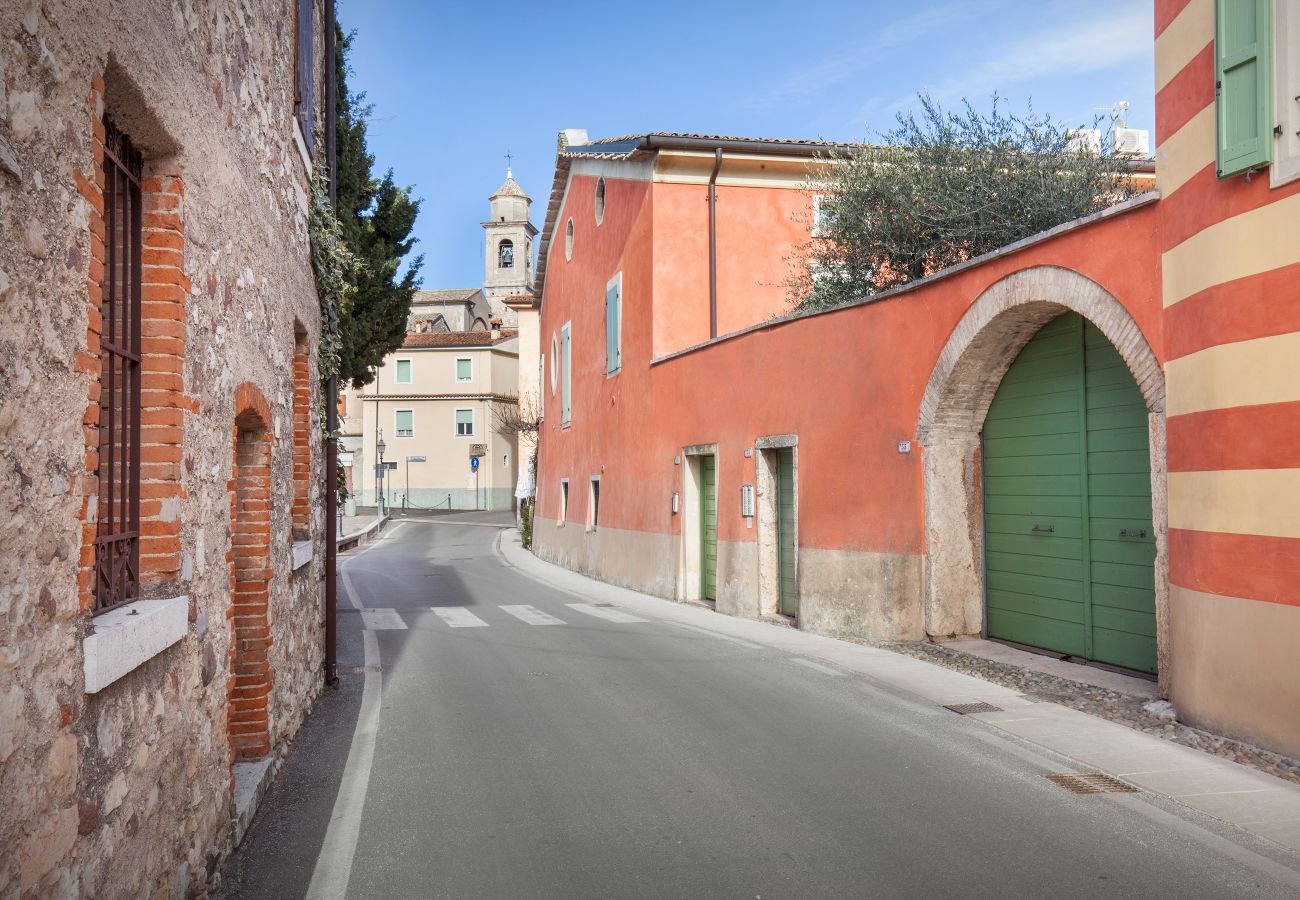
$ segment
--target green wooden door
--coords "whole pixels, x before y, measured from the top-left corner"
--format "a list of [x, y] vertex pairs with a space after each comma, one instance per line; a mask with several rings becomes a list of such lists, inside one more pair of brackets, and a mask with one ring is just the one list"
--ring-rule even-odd
[[793, 448], [782, 448], [777, 450], [777, 516], [779, 613], [794, 617], [797, 613], [796, 585], [795, 581], [796, 565], [794, 454]]
[[717, 504], [716, 461], [714, 455], [699, 456], [700, 474], [700, 521], [701, 597], [707, 600], [716, 600], [717, 546]]
[[1145, 404], [1129, 370], [1107, 339], [1082, 317], [1070, 312], [1050, 322], [1027, 344], [1008, 371], [990, 407], [984, 429], [987, 625], [990, 636], [1146, 671], [1155, 671], [1154, 595], [1149, 458]]

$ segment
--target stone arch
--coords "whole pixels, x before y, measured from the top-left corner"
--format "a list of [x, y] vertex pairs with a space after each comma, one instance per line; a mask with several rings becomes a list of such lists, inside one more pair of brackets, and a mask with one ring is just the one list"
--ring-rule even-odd
[[271, 499], [271, 410], [263, 394], [255, 385], [245, 382], [236, 389], [233, 440], [233, 466], [230, 487], [231, 516], [230, 581], [232, 612], [231, 671], [228, 720], [229, 743], [234, 761], [262, 759], [270, 753], [269, 705], [272, 685], [269, 620]]
[[1147, 403], [1149, 426], [1154, 530], [1156, 539], [1155, 584], [1158, 656], [1161, 685], [1167, 682], [1168, 567], [1165, 438], [1165, 387], [1162, 367], [1136, 322], [1122, 304], [1099, 284], [1073, 270], [1054, 266], [1038, 266], [1013, 273], [992, 284], [975, 300], [951, 334], [932, 371], [920, 407], [916, 437], [924, 449], [926, 536], [924, 620], [928, 636], [981, 634], [984, 628], [984, 550], [980, 439], [985, 416], [1005, 373], [1020, 351], [1043, 325], [1062, 313], [1073, 310], [1092, 322], [1114, 345], [1130, 369]]

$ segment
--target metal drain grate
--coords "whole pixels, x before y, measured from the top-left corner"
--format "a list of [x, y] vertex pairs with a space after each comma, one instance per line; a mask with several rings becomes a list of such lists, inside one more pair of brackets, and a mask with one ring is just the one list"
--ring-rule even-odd
[[1044, 776], [1050, 781], [1076, 794], [1125, 793], [1138, 793], [1136, 788], [1114, 777], [1100, 773], [1082, 773], [1078, 774], [1055, 774]]
[[998, 712], [1003, 711], [1001, 708], [985, 702], [969, 702], [971, 703], [948, 704], [943, 707], [958, 714], [965, 715], [977, 713]]

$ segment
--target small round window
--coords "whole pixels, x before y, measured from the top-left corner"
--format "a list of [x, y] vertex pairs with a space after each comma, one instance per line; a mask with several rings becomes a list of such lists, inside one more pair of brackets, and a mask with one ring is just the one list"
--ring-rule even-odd
[[557, 378], [559, 366], [559, 351], [557, 337], [553, 334], [551, 350], [550, 385], [553, 396], [557, 389]]
[[595, 218], [598, 225], [602, 224], [605, 212], [606, 198], [606, 186], [603, 177], [598, 179], [595, 191]]
[[571, 217], [567, 222], [565, 232], [565, 257], [567, 261], [572, 259], [574, 239], [574, 225]]

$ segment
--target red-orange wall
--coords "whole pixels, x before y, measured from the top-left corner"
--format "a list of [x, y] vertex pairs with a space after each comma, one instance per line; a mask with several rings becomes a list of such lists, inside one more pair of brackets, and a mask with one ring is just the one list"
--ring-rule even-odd
[[[560, 478], [571, 478], [568, 521], [585, 521], [588, 478], [601, 475], [601, 525], [614, 528], [678, 534], [681, 518], [671, 513], [671, 493], [681, 488], [681, 471], [673, 462], [684, 445], [719, 443], [719, 539], [730, 541], [754, 540], [739, 511], [740, 485], [755, 480], [754, 460], [742, 454], [760, 436], [791, 433], [800, 435], [800, 544], [806, 547], [923, 553], [922, 449], [900, 455], [897, 441], [914, 439], [922, 394], [939, 353], [969, 304], [990, 284], [1013, 271], [1043, 264], [1069, 267], [1100, 283], [1129, 309], [1158, 356], [1163, 358], [1153, 210], [1147, 206], [881, 301], [774, 325], [651, 366], [651, 313], [645, 298], [687, 297], [687, 276], [707, 275], [707, 211], [688, 236], [689, 191], [646, 191], [647, 185], [607, 178], [606, 224], [597, 229], [591, 219], [592, 179], [573, 179], [565, 210], [575, 210], [575, 259], [565, 265], [560, 245], [551, 259], [542, 311], [544, 347], [565, 320], [573, 319], [573, 390], [572, 428], [559, 428], [559, 394], [548, 394], [539, 465], [539, 516], [556, 518]], [[624, 273], [623, 372], [604, 377], [604, 284], [622, 265]], [[790, 222], [786, 201], [760, 202], [745, 193], [746, 215]], [[704, 235], [703, 270], [686, 262], [662, 267], [660, 254], [695, 249]], [[769, 273], [787, 264], [780, 247], [751, 270]], [[761, 294], [772, 312], [786, 309], [783, 289]], [[744, 291], [728, 290], [729, 314], [740, 316]], [[700, 327], [697, 309], [675, 318], [676, 327]], [[650, 271], [668, 271], [669, 285], [644, 283]], [[676, 198], [664, 216], [664, 196]], [[703, 321], [707, 328], [707, 280]]]

